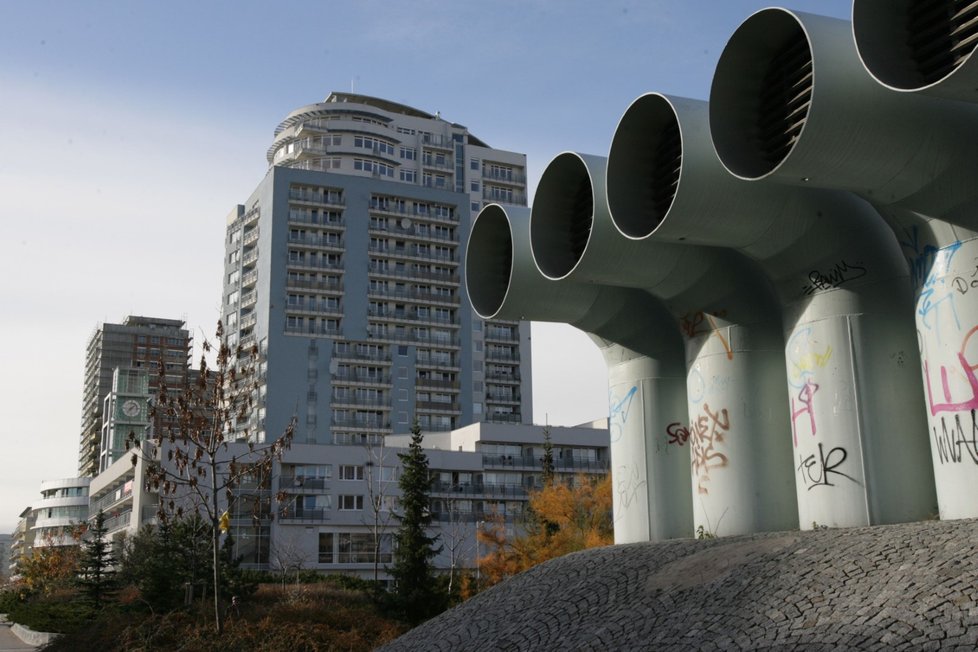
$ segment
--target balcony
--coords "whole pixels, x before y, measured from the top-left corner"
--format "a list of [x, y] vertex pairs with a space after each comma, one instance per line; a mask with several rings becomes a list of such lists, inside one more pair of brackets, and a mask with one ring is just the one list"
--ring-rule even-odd
[[517, 413], [500, 412], [492, 413], [491, 412], [486, 415], [486, 421], [493, 423], [521, 423], [521, 415]]
[[460, 384], [458, 380], [448, 380], [428, 378], [415, 378], [415, 386], [416, 390], [423, 389], [440, 389], [452, 391], [458, 391], [460, 387]]
[[497, 392], [489, 391], [486, 395], [487, 402], [509, 404], [513, 404], [518, 405], [521, 401], [520, 397], [504, 392]]
[[391, 381], [391, 376], [389, 370], [382, 373], [371, 373], [352, 371], [354, 370], [344, 371], [340, 370], [330, 376], [334, 383], [338, 381], [343, 382], [370, 385], [389, 385]]
[[[372, 233], [386, 235], [393, 235], [402, 237], [419, 239], [428, 242], [434, 241], [445, 242], [454, 244], [458, 242], [454, 232], [440, 233], [435, 233], [425, 225], [420, 225], [427, 228], [422, 228], [413, 225], [408, 227], [404, 227], [397, 224], [386, 224], [374, 223], [369, 225], [368, 230]], [[439, 227], [444, 229], [447, 227]]]
[[296, 189], [294, 188], [289, 190], [289, 201], [301, 202], [323, 206], [332, 206], [341, 207], [345, 206], [345, 199], [339, 190], [324, 192], [314, 192], [303, 189]]
[[338, 262], [322, 261], [314, 261], [310, 258], [296, 259], [290, 259], [287, 264], [289, 269], [323, 270], [327, 270], [341, 272], [345, 269], [342, 260]]
[[338, 416], [333, 415], [331, 422], [334, 427], [379, 430], [390, 430], [391, 426], [389, 418], [383, 418], [371, 416], [358, 416], [354, 415]]
[[309, 477], [285, 475], [279, 476], [279, 490], [320, 491], [329, 491], [329, 484], [325, 478]]
[[[500, 468], [534, 470], [542, 468], [542, 458], [537, 458], [515, 455], [503, 455], [483, 454], [483, 464], [485, 468]], [[556, 458], [553, 462], [555, 470], [568, 472], [603, 473], [608, 471], [608, 462], [603, 460], [568, 459]]]
[[306, 213], [298, 211], [289, 211], [288, 224], [308, 225], [312, 225], [330, 229], [345, 229], [345, 220], [340, 213], [326, 213], [321, 215], [316, 213], [307, 215]]
[[319, 302], [315, 301], [305, 301], [297, 303], [288, 303], [285, 309], [286, 313], [291, 314], [299, 314], [319, 316], [323, 315], [328, 316], [342, 317], [342, 309], [338, 301], [332, 304], [328, 302], [324, 301]]
[[389, 409], [390, 401], [387, 397], [367, 397], [351, 395], [344, 395], [334, 395], [331, 400], [331, 405], [336, 408], [376, 408]]
[[432, 412], [442, 412], [452, 414], [460, 412], [460, 406], [456, 403], [452, 402], [430, 401], [416, 401], [415, 407], [417, 411]]
[[454, 307], [458, 307], [459, 303], [457, 295], [453, 294], [435, 293], [428, 291], [421, 291], [415, 288], [403, 289], [390, 288], [385, 285], [375, 284], [368, 288], [368, 296], [375, 297], [401, 299], [407, 301], [418, 301], [427, 304], [436, 304]]
[[[432, 494], [447, 494], [453, 496], [473, 496], [477, 495], [497, 497], [505, 497], [523, 499], [528, 497], [527, 487], [519, 484], [473, 483], [466, 482], [462, 483], [436, 482], [432, 484]], [[532, 490], [539, 487], [531, 487]]]
[[330, 509], [306, 509], [300, 510], [280, 509], [278, 512], [278, 518], [280, 523], [323, 523], [330, 520]]
[[320, 235], [308, 233], [301, 235], [289, 234], [288, 243], [303, 246], [329, 249], [338, 252], [344, 251], [344, 244], [343, 239], [335, 236], [335, 234], [325, 235]]
[[491, 341], [510, 342], [519, 341], [519, 332], [517, 328], [503, 328], [488, 326], [485, 330], [485, 341]]
[[384, 244], [371, 243], [368, 247], [368, 251], [374, 253], [390, 257], [396, 257], [408, 259], [418, 259], [443, 263], [453, 264], [457, 264], [457, 257], [454, 250], [443, 251], [439, 251], [433, 248], [422, 245], [394, 246]]
[[242, 242], [244, 246], [250, 245], [258, 240], [259, 232], [259, 228], [252, 228], [244, 234]]
[[286, 288], [314, 291], [331, 292], [341, 293], [343, 289], [343, 284], [340, 278], [336, 278], [332, 280], [324, 281], [315, 281], [291, 278], [287, 278], [286, 283]]
[[519, 354], [513, 351], [496, 351], [486, 350], [485, 355], [485, 360], [490, 361], [497, 361], [517, 363], [520, 362], [520, 358]]
[[368, 265], [368, 272], [375, 275], [410, 280], [435, 281], [454, 285], [458, 285], [460, 277], [456, 269], [449, 272], [439, 272], [405, 268], [399, 269], [393, 266], [373, 264]]
[[518, 171], [510, 170], [492, 169], [484, 166], [483, 169], [482, 179], [522, 187], [526, 185], [526, 175]]
[[391, 364], [390, 353], [383, 349], [374, 351], [370, 350], [358, 350], [354, 348], [347, 350], [334, 350], [333, 355], [334, 360], [367, 361], [378, 362], [382, 364]]
[[258, 273], [256, 269], [245, 274], [241, 278], [241, 282], [242, 288], [246, 288], [251, 287], [255, 285], [257, 281]]

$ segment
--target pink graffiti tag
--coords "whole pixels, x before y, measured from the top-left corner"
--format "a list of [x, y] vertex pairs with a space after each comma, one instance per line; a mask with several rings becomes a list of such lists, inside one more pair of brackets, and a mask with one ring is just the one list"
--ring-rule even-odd
[[935, 404], [934, 400], [929, 371], [929, 363], [924, 360], [924, 371], [927, 393], [931, 414], [935, 416], [940, 412], [954, 412], [978, 409], [978, 378], [975, 373], [978, 368], [978, 364], [971, 364], [965, 355], [970, 339], [978, 330], [978, 326], [974, 326], [968, 331], [963, 340], [961, 348], [957, 355], [958, 361], [971, 389], [971, 398], [958, 402], [952, 402], [952, 395], [948, 378], [948, 369], [941, 364], [940, 369], [941, 386], [944, 402]]
[[690, 425], [691, 443], [692, 472], [698, 477], [697, 486], [698, 493], [708, 494], [708, 490], [704, 485], [709, 479], [709, 470], [717, 468], [725, 467], [728, 462], [727, 456], [715, 449], [716, 443], [723, 443], [724, 435], [730, 428], [728, 411], [723, 409], [715, 413], [710, 410], [708, 405], [704, 404], [705, 415], [698, 417], [694, 423]]
[[791, 417], [794, 446], [798, 447], [798, 441], [796, 425], [797, 418], [803, 414], [807, 413], [809, 417], [811, 433], [814, 437], [817, 431], [815, 416], [813, 409], [814, 394], [819, 390], [819, 385], [815, 383], [808, 378], [800, 391], [797, 398], [800, 406], [796, 409], [795, 397], [791, 397]]

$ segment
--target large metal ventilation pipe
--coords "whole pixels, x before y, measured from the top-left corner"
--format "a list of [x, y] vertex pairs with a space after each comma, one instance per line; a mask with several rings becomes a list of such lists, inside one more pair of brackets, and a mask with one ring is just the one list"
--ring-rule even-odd
[[600, 348], [608, 366], [611, 403], [610, 426], [616, 544], [691, 536], [693, 531], [690, 486], [689, 454], [686, 448], [666, 445], [665, 436], [671, 425], [684, 423], [686, 411], [685, 372], [678, 329], [673, 319], [654, 298], [638, 290], [552, 281], [543, 277], [533, 262], [528, 231], [530, 212], [527, 208], [491, 204], [483, 209], [473, 223], [465, 259], [465, 281], [470, 301], [481, 318], [523, 319], [569, 323], [589, 333]]
[[717, 153], [727, 169], [746, 178], [772, 177], [784, 181], [855, 190], [877, 207], [894, 228], [911, 271], [933, 465], [941, 517], [978, 517], [978, 504], [966, 497], [978, 494], [978, 452], [970, 442], [978, 396], [972, 339], [978, 320], [978, 303], [967, 296], [978, 248], [974, 227], [978, 226], [978, 188], [973, 181], [978, 173], [976, 107], [965, 103], [942, 101], [914, 94], [894, 93], [872, 80], [860, 63], [847, 22], [778, 10], [765, 10], [749, 18], [733, 36], [720, 59], [711, 96], [711, 125]]
[[734, 252], [690, 246], [637, 242], [621, 236], [610, 219], [605, 191], [605, 158], [565, 152], [553, 159], [540, 178], [531, 215], [530, 234], [534, 259], [545, 277], [563, 282], [598, 283], [641, 289], [661, 299], [680, 322], [686, 338], [687, 392], [689, 400], [689, 428], [678, 425], [657, 435], [656, 445], [689, 446], [691, 455], [694, 525], [705, 532], [726, 535], [797, 527], [797, 512], [792, 497], [794, 485], [780, 311], [769, 282], [749, 261]]
[[630, 238], [651, 242], [686, 242], [735, 249], [757, 262], [774, 284], [782, 307], [797, 494], [800, 525], [853, 526], [922, 519], [934, 509], [933, 480], [929, 467], [919, 462], [927, 450], [924, 415], [917, 405], [924, 399], [916, 367], [916, 344], [910, 316], [912, 305], [907, 269], [894, 235], [870, 205], [848, 193], [742, 181], [730, 175], [718, 160], [710, 139], [708, 107], [705, 102], [650, 93], [637, 98], [620, 119], [610, 150], [608, 169], [608, 200], [615, 225]]
[[853, 6], [853, 29], [859, 54], [867, 70], [882, 84], [895, 91], [919, 91], [949, 99], [978, 102], [978, 63], [972, 55], [978, 42], [978, 0], [855, 0]]

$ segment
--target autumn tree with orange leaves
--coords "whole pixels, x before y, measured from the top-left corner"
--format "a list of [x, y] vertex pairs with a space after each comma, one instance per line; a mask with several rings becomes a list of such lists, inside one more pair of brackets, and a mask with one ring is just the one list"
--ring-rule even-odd
[[498, 515], [490, 519], [477, 533], [479, 544], [488, 553], [478, 559], [479, 589], [486, 588], [540, 563], [572, 552], [613, 543], [612, 496], [610, 474], [600, 478], [578, 475], [570, 485], [556, 480], [530, 495], [526, 520], [522, 525], [523, 533], [513, 538], [507, 538], [504, 520]]

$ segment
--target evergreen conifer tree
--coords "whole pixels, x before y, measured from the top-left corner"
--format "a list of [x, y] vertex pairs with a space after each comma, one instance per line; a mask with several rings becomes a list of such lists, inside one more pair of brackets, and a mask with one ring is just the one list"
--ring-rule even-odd
[[88, 531], [87, 536], [82, 544], [82, 552], [79, 567], [78, 583], [82, 588], [87, 597], [96, 609], [100, 609], [105, 601], [116, 589], [115, 560], [110, 543], [106, 538], [107, 529], [104, 523], [104, 513], [100, 509]]
[[433, 560], [440, 551], [442, 546], [436, 546], [437, 537], [429, 534], [431, 519], [430, 505], [431, 481], [427, 457], [422, 448], [423, 435], [416, 418], [411, 430], [412, 437], [408, 452], [398, 454], [402, 465], [402, 471], [399, 482], [401, 492], [399, 513], [395, 515], [400, 522], [395, 538], [394, 562], [389, 571], [394, 580], [394, 606], [399, 616], [411, 624], [417, 624], [441, 612], [447, 605], [447, 599], [434, 572]]

